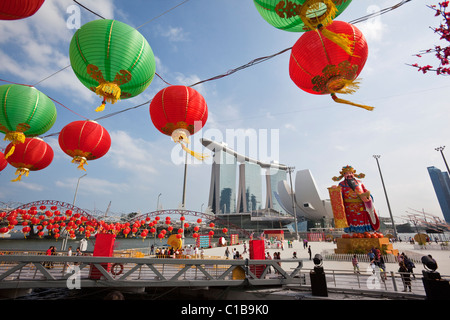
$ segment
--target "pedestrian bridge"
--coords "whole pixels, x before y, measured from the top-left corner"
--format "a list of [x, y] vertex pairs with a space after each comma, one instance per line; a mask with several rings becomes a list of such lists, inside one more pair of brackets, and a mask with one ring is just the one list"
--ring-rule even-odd
[[0, 256], [0, 289], [33, 288], [69, 288], [73, 289], [102, 287], [115, 288], [177, 287], [240, 286], [244, 285], [263, 286], [293, 284], [300, 284], [301, 280], [299, 275], [303, 264], [300, 259], [272, 260], [247, 260], [205, 259], [140, 258], [77, 256], [10, 255]]

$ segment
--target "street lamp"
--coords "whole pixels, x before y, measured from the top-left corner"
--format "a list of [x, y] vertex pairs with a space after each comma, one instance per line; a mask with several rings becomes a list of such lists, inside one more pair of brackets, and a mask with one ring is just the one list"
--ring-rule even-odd
[[160, 192], [157, 198], [157, 205], [156, 209], [158, 212], [159, 208], [159, 202], [160, 196], [163, 194], [161, 193]]
[[378, 159], [382, 156], [379, 155], [373, 155], [373, 156], [376, 160], [380, 175], [385, 195], [388, 208], [392, 224], [395, 238], [398, 238], [396, 229], [393, 217], [390, 206], [387, 193], [385, 186]]
[[442, 156], [447, 169], [447, 171], [450, 175], [450, 170], [447, 163], [443, 153], [444, 147], [445, 149], [445, 146], [442, 146], [435, 148], [435, 150], [440, 152]]
[[88, 174], [84, 174], [84, 175], [78, 178], [78, 180], [74, 196], [73, 203], [73, 207], [75, 204], [76, 198], [79, 185], [81, 179], [87, 175]]

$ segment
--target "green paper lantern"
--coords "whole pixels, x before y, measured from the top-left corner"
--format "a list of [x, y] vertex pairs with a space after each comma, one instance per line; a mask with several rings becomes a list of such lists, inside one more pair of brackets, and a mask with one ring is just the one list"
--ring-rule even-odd
[[254, 0], [254, 3], [261, 16], [270, 24], [275, 27], [282, 30], [294, 32], [303, 32], [323, 27], [331, 23], [333, 19], [341, 14], [348, 6], [352, 0]]
[[[57, 114], [55, 105], [51, 99], [41, 92], [33, 87], [14, 84], [0, 85], [0, 132], [5, 133], [5, 140], [11, 141], [14, 144], [23, 143], [26, 137], [34, 137], [42, 134], [48, 131], [55, 123]], [[7, 158], [14, 152], [14, 147], [5, 157]]]
[[95, 111], [103, 111], [106, 102], [114, 103], [120, 99], [126, 99], [139, 95], [150, 85], [155, 73], [155, 61], [153, 51], [145, 38], [135, 29], [124, 23], [114, 20], [103, 19], [91, 21], [82, 26], [74, 35], [70, 44], [70, 60], [73, 71], [83, 85], [103, 97], [102, 105]]

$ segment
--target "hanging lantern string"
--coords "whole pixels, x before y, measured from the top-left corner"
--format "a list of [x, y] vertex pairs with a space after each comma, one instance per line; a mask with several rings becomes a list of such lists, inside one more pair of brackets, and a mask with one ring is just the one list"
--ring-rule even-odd
[[[288, 51], [292, 49], [292, 47], [289, 47], [271, 55], [254, 59], [248, 63], [234, 69], [230, 70], [223, 74], [199, 81], [189, 86], [191, 87], [207, 82], [217, 80], [230, 75], [234, 74], [234, 73], [255, 65], [269, 60]], [[412, 0], [403, 0], [396, 5], [389, 7], [385, 8], [379, 11], [362, 17], [351, 21], [348, 23], [356, 24], [384, 14], [399, 8]], [[152, 99], [138, 105], [114, 112], [98, 118], [93, 120], [97, 121], [105, 119], [128, 111], [139, 108], [146, 105], [152, 101]], [[39, 83], [68, 68], [71, 65], [69, 65], [36, 83]], [[164, 83], [170, 85], [167, 81], [162, 78], [159, 74], [155, 73]], [[46, 137], [55, 136], [59, 134], [59, 132], [44, 136]], [[0, 79], [2, 81], [13, 83], [9, 81]], [[178, 6], [188, 1], [187, 0], [178, 5]], [[62, 107], [63, 105], [58, 102]], [[73, 111], [68, 108], [68, 110]]]
[[[48, 98], [55, 102], [69, 111], [87, 120], [89, 119], [85, 117], [72, 110], [64, 105], [58, 101], [47, 95]], [[0, 79], [1, 82], [5, 82], [13, 84], [25, 86], [30, 87], [36, 87], [33, 85], [31, 85], [19, 83], [14, 82], [2, 79]]]
[[[382, 9], [379, 11], [356, 19], [348, 22], [352, 24], [355, 24], [366, 21], [372, 18], [382, 15], [396, 9], [413, 0], [403, 0], [397, 4], [393, 6]], [[144, 25], [158, 18], [174, 9], [179, 6], [185, 3], [190, 0], [186, 0], [156, 17], [153, 18], [147, 22], [146, 22], [137, 28], [136, 29], [140, 28]], [[35, 85], [40, 83], [50, 78], [60, 72], [70, 67], [69, 65], [57, 71], [36, 83]], [[195, 85], [208, 81], [210, 81], [222, 78], [224, 76], [218, 76], [205, 80], [204, 80], [194, 84]], [[72, 0], [87, 10], [100, 17], [105, 20], [105, 18], [84, 6], [80, 4], [75, 0]], [[240, 67], [232, 70], [229, 74], [230, 74], [238, 71], [245, 66]], [[270, 59], [276, 56], [276, 54], [264, 60], [253, 64], [253, 65]], [[282, 52], [290, 50], [291, 48], [283, 49]], [[158, 75], [166, 84], [167, 82]], [[260, 59], [265, 59], [263, 58], [258, 58], [253, 61]]]
[[394, 10], [398, 8], [411, 1], [413, 0], [403, 0], [397, 4], [390, 7], [385, 8], [373, 13], [356, 19], [351, 21], [348, 23], [355, 24], [366, 21], [370, 19], [384, 14]]
[[86, 10], [99, 17], [103, 19], [107, 19], [105, 18], [99, 14], [90, 9], [83, 5], [78, 2], [79, 1], [73, 0], [74, 2]]

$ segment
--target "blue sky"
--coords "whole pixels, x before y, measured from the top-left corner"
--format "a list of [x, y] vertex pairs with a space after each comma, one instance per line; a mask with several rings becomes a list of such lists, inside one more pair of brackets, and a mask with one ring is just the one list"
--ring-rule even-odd
[[[429, 26], [437, 26], [441, 22], [426, 5], [438, 2], [415, 0], [385, 15], [355, 25], [365, 34], [369, 47], [369, 58], [361, 74], [362, 82], [358, 91], [347, 99], [376, 107], [373, 112], [334, 103], [329, 96], [312, 96], [300, 90], [289, 78], [289, 52], [221, 79], [193, 87], [203, 95], [208, 105], [209, 117], [204, 129], [191, 138], [194, 150], [208, 153], [197, 140], [202, 137], [226, 137], [227, 132], [257, 133], [257, 139], [273, 146], [273, 152], [256, 151], [262, 160], [275, 160], [300, 169], [310, 169], [324, 198], [342, 166], [351, 165], [358, 171], [366, 174], [365, 185], [372, 193], [381, 216], [389, 217], [385, 198], [374, 154], [381, 154], [380, 162], [393, 214], [399, 222], [410, 208], [442, 216], [427, 170], [428, 165], [445, 169], [442, 157], [433, 148], [449, 144], [450, 128], [448, 120], [448, 78], [429, 73], [424, 75], [408, 65], [417, 62], [437, 65], [433, 56], [418, 59], [413, 55], [440, 42]], [[98, 0], [80, 2], [106, 18], [119, 20], [138, 29], [148, 41], [156, 57], [156, 72], [169, 83], [187, 85], [221, 74], [259, 57], [270, 55], [292, 46], [301, 35], [275, 29], [261, 18], [252, 1], [232, 0], [190, 0], [162, 16], [158, 16], [182, 2], [178, 0]], [[9, 166], [0, 173], [0, 201], [25, 203], [48, 199], [72, 203], [77, 182], [83, 174], [59, 148], [56, 134], [69, 122], [82, 119], [77, 114], [93, 119], [146, 102], [167, 85], [156, 77], [148, 88], [139, 96], [110, 105], [101, 114], [94, 111], [100, 102], [99, 98], [80, 83], [70, 67], [41, 82], [44, 78], [69, 65], [69, 43], [76, 30], [67, 27], [76, 4], [69, 0], [47, 0], [34, 16], [20, 21], [0, 21], [0, 79], [27, 84], [38, 83], [35, 87], [76, 113], [57, 105], [58, 117], [55, 124], [44, 136], [55, 152], [53, 163], [44, 170], [33, 172], [21, 181], [13, 183], [15, 168]], [[102, 158], [88, 163], [86, 176], [80, 180], [76, 205], [84, 209], [105, 211], [111, 201], [110, 211], [117, 214], [139, 211], [143, 213], [155, 210], [159, 193], [160, 202], [165, 209], [177, 208], [181, 202], [184, 166], [180, 148], [153, 127], [147, 105], [99, 121], [110, 133], [112, 140], [111, 150]], [[195, 161], [189, 165], [188, 172], [186, 208], [198, 211], [207, 207], [211, 164]], [[399, 0], [355, 0], [338, 19], [351, 21], [376, 10], [397, 4]], [[78, 6], [81, 25], [99, 18]], [[263, 132], [278, 134], [279, 138], [272, 141], [264, 138]], [[7, 141], [0, 141], [0, 149], [7, 146]]]

